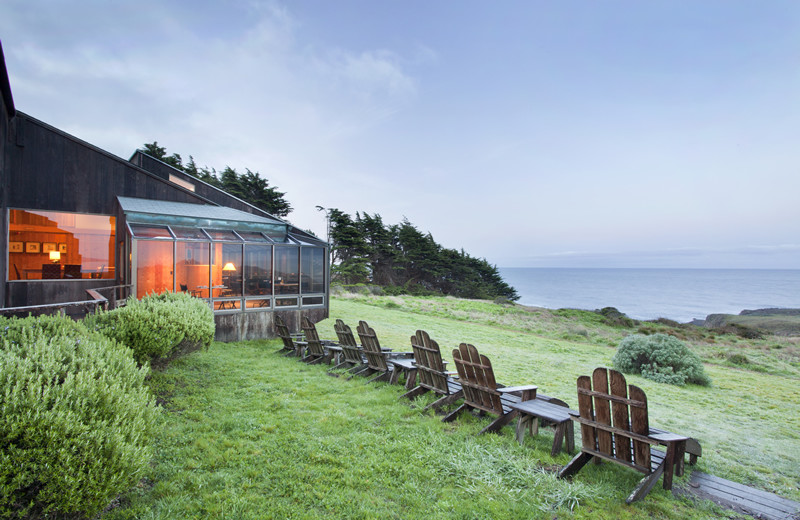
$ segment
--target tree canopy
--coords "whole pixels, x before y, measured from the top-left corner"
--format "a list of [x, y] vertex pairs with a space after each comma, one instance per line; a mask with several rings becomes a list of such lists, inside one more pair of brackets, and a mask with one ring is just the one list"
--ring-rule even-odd
[[329, 214], [331, 230], [330, 236], [332, 252], [332, 276], [344, 283], [371, 283], [387, 287], [395, 287], [409, 293], [436, 293], [468, 298], [491, 299], [503, 297], [513, 301], [519, 298], [517, 291], [503, 280], [496, 266], [490, 264], [484, 259], [473, 258], [463, 250], [446, 249], [435, 241], [430, 233], [424, 233], [406, 219], [395, 225], [386, 225], [378, 214], [358, 213], [353, 217], [337, 209], [332, 209]]
[[168, 155], [166, 148], [158, 145], [157, 141], [143, 145], [143, 150], [149, 155], [166, 163], [178, 169], [249, 203], [273, 215], [280, 217], [285, 217], [292, 211], [292, 207], [284, 197], [286, 192], [280, 192], [274, 187], [270, 187], [268, 181], [255, 172], [245, 167], [246, 173], [240, 174], [234, 169], [227, 165], [219, 176], [214, 168], [198, 167], [191, 155], [189, 161], [184, 165], [182, 158], [179, 154], [175, 153]]

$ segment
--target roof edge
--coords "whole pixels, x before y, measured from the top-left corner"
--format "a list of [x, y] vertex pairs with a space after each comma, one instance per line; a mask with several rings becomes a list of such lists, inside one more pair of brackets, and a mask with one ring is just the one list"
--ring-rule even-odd
[[12, 118], [16, 115], [16, 111], [13, 100], [4, 54], [2, 46], [2, 41], [0, 41], [0, 93], [10, 118]]

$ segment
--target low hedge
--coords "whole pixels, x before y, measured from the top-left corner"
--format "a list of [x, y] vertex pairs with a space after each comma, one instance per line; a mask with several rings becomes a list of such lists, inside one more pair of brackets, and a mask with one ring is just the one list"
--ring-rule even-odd
[[125, 306], [111, 311], [97, 313], [86, 318], [84, 322], [90, 329], [98, 331], [131, 348], [138, 363], [162, 363], [183, 352], [202, 347], [208, 347], [213, 340], [215, 331], [213, 313], [206, 301], [196, 298], [184, 293], [172, 293], [166, 292], [158, 295], [152, 294], [138, 300], [130, 298]]
[[702, 363], [699, 357], [688, 349], [686, 345], [675, 337], [666, 334], [640, 335], [629, 335], [621, 341], [612, 361], [615, 368], [625, 373], [640, 374], [644, 377], [659, 382], [680, 385], [691, 383], [706, 386], [710, 385], [711, 381], [704, 371]]
[[138, 367], [129, 349], [100, 334], [89, 331], [84, 325], [68, 318], [43, 316], [36, 318], [14, 319], [0, 318], [0, 475], [0, 518], [94, 517], [117, 496], [137, 483], [149, 468], [151, 453], [148, 441], [156, 426], [159, 411], [144, 381], [149, 369]]

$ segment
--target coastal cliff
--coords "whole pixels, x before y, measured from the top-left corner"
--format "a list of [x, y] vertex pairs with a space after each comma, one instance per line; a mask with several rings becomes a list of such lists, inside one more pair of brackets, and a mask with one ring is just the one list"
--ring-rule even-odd
[[743, 327], [749, 329], [782, 336], [800, 336], [800, 309], [774, 309], [743, 310], [739, 315], [727, 314], [711, 314], [707, 316], [703, 324], [707, 328]]

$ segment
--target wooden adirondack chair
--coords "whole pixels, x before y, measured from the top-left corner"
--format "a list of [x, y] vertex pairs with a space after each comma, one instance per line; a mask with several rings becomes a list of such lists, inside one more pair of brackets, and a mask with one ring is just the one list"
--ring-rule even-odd
[[389, 381], [391, 374], [390, 372], [392, 365], [388, 363], [388, 353], [382, 350], [376, 334], [373, 328], [368, 325], [366, 321], [359, 321], [357, 332], [363, 348], [363, 352], [367, 360], [367, 369], [363, 372], [366, 376], [376, 374], [378, 375], [369, 381]]
[[302, 356], [302, 352], [306, 345], [306, 342], [302, 341], [297, 341], [293, 338], [284, 321], [280, 316], [276, 314], [273, 320], [274, 326], [276, 333], [281, 339], [283, 343], [283, 348], [276, 353], [284, 353], [285, 356]]
[[[577, 381], [579, 415], [572, 418], [581, 425], [582, 446], [580, 453], [559, 472], [559, 478], [568, 478], [575, 474], [591, 459], [612, 461], [646, 474], [625, 502], [630, 503], [645, 497], [663, 474], [663, 488], [671, 489], [673, 472], [678, 476], [682, 475], [684, 470], [683, 460], [688, 440], [697, 445], [693, 450], [699, 456], [699, 444], [687, 437], [650, 428], [646, 395], [639, 387], [627, 384], [624, 376], [619, 372], [601, 367], [594, 370], [592, 377], [582, 375]], [[666, 446], [666, 453], [651, 448], [658, 445]]]
[[[369, 381], [389, 381], [397, 384], [400, 367], [393, 362], [397, 359], [405, 358], [408, 359], [414, 355], [410, 352], [391, 352], [391, 350], [382, 348], [375, 332], [365, 321], [360, 321], [358, 326], [357, 331], [367, 362], [368, 368], [363, 373], [367, 375], [379, 374]], [[408, 367], [402, 367], [403, 370]]]
[[337, 319], [334, 326], [338, 338], [339, 346], [342, 350], [342, 360], [333, 368], [349, 368], [348, 372], [355, 375], [367, 369], [366, 361], [363, 355], [363, 350], [357, 343], [353, 335], [351, 328], [340, 319]]
[[432, 340], [427, 332], [418, 329], [413, 337], [411, 335], [411, 343], [414, 354], [414, 364], [417, 369], [419, 381], [417, 386], [402, 396], [410, 399], [429, 391], [441, 396], [438, 400], [430, 404], [427, 408], [433, 407], [437, 411], [443, 406], [454, 402], [464, 396], [461, 384], [451, 377], [451, 374], [446, 371], [444, 362], [442, 358], [439, 346], [436, 341]]
[[301, 359], [310, 364], [314, 364], [322, 362], [330, 364], [335, 353], [340, 349], [326, 340], [327, 345], [320, 340], [314, 324], [307, 316], [304, 316], [301, 321], [307, 345], [305, 356]]
[[486, 412], [499, 416], [479, 433], [497, 432], [517, 416], [518, 412], [509, 406], [510, 402], [535, 399], [537, 386], [531, 385], [511, 387], [501, 387], [496, 383], [491, 363], [487, 357], [479, 354], [477, 350], [473, 345], [462, 343], [459, 348], [453, 350], [453, 357], [463, 391], [464, 403], [454, 411], [443, 418], [444, 422], [452, 421], [462, 412], [471, 409], [475, 409], [482, 413]]

